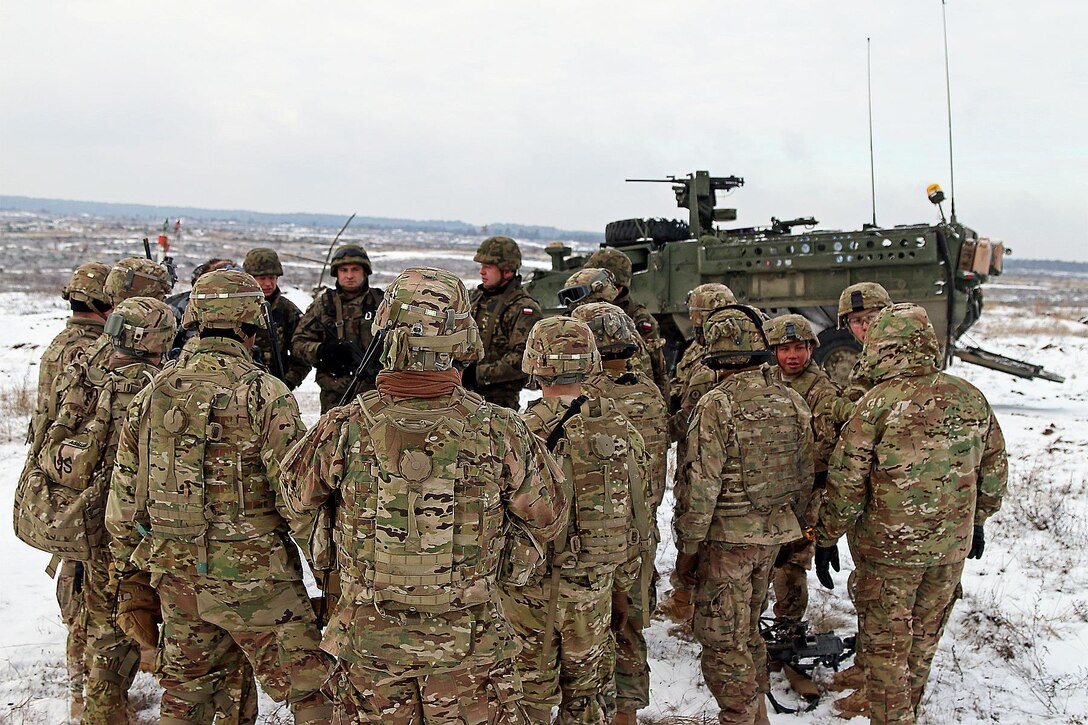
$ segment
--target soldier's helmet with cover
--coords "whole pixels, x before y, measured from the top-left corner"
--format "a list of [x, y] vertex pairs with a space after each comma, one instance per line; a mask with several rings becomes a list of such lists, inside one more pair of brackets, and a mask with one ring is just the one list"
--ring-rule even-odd
[[763, 329], [764, 317], [757, 308], [739, 304], [731, 304], [720, 308], [711, 313], [704, 324], [707, 352], [704, 362], [709, 366], [718, 369], [736, 369], [749, 367], [771, 357]]
[[891, 297], [883, 286], [877, 283], [869, 282], [863, 282], [846, 287], [840, 295], [838, 307], [838, 325], [840, 329], [846, 328], [846, 318], [848, 314], [873, 309], [880, 309], [893, 305]]
[[362, 266], [365, 272], [368, 277], [373, 274], [371, 262], [364, 248], [358, 245], [352, 244], [344, 244], [335, 251], [330, 261], [330, 276], [336, 277], [336, 271], [341, 265], [350, 264], [357, 264]]
[[472, 315], [469, 295], [462, 281], [450, 271], [428, 267], [412, 267], [399, 274], [386, 289], [383, 299], [375, 313], [374, 326], [382, 337], [382, 364], [385, 369], [419, 372], [450, 370], [455, 362], [466, 365], [483, 360], [484, 351], [477, 324]]
[[737, 299], [729, 287], [721, 283], [704, 283], [689, 291], [686, 300], [689, 312], [689, 318], [694, 328], [701, 328], [710, 312], [722, 306], [737, 303]]
[[163, 301], [173, 286], [173, 278], [168, 269], [162, 265], [143, 257], [129, 257], [119, 261], [110, 271], [106, 279], [104, 289], [114, 307], [123, 300], [132, 297], [152, 297]]
[[145, 358], [164, 355], [171, 347], [176, 334], [176, 321], [172, 308], [164, 302], [150, 297], [134, 297], [121, 301], [112, 311], [105, 324], [104, 331], [115, 349], [129, 355]]
[[600, 268], [609, 270], [613, 275], [618, 287], [630, 288], [633, 271], [631, 257], [616, 249], [608, 247], [602, 247], [591, 254], [584, 264], [584, 268]]
[[264, 295], [255, 279], [244, 271], [222, 269], [209, 272], [200, 277], [193, 286], [182, 322], [184, 329], [200, 328], [232, 329], [240, 338], [247, 335], [243, 325], [265, 328], [264, 311]]
[[110, 267], [104, 263], [96, 262], [88, 262], [77, 267], [62, 291], [62, 298], [68, 301], [78, 301], [100, 313], [104, 312], [111, 307], [111, 300], [105, 289], [105, 283], [110, 271]]
[[261, 276], [280, 276], [284, 274], [281, 262], [276, 251], [270, 248], [254, 248], [247, 252], [243, 262], [243, 270], [248, 274], [254, 277]]
[[936, 371], [939, 366], [941, 351], [937, 336], [925, 309], [919, 305], [907, 303], [891, 304], [882, 309], [870, 326], [860, 358], [861, 366], [871, 380], [879, 381], [893, 373], [927, 374]]
[[555, 316], [538, 321], [529, 332], [522, 360], [522, 371], [530, 375], [535, 382], [550, 385], [581, 383], [589, 374], [601, 371], [601, 359], [593, 333], [585, 322], [568, 316]]
[[504, 272], [517, 272], [522, 263], [521, 251], [515, 240], [506, 236], [492, 236], [483, 240], [473, 258], [474, 261], [480, 264], [490, 264], [494, 265]]
[[798, 314], [788, 314], [773, 318], [764, 323], [763, 328], [768, 345], [772, 347], [793, 342], [809, 342], [818, 347], [820, 343], [809, 322], [806, 318]]
[[614, 275], [609, 270], [600, 268], [586, 267], [572, 274], [566, 281], [564, 288], [560, 289], [557, 295], [560, 303], [572, 310], [577, 305], [593, 302], [613, 302], [619, 294]]
[[580, 306], [573, 311], [571, 316], [586, 323], [594, 335], [598, 351], [603, 359], [624, 359], [629, 358], [639, 351], [639, 336], [632, 319], [620, 308], [610, 303], [596, 302]]

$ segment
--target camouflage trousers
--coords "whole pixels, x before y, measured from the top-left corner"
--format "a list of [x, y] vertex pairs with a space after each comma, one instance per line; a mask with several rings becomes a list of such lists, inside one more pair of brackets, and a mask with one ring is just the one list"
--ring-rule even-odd
[[808, 572], [812, 567], [815, 550], [815, 542], [801, 539], [782, 546], [773, 569], [772, 582], [775, 598], [773, 609], [774, 616], [779, 619], [803, 620], [807, 610], [808, 600]]
[[531, 589], [508, 589], [503, 591], [502, 601], [506, 616], [521, 647], [516, 663], [523, 683], [525, 709], [533, 725], [548, 724], [552, 707], [559, 706], [557, 725], [602, 725], [606, 723], [605, 700], [613, 685], [614, 640], [610, 629], [612, 579], [610, 575], [589, 583], [588, 578], [579, 586], [561, 580], [559, 597], [554, 613], [554, 622], [549, 632], [549, 593], [554, 585], [550, 579]]
[[860, 628], [859, 637], [864, 643], [866, 654], [864, 664], [866, 691], [873, 725], [912, 725], [929, 673], [932, 660], [955, 602], [961, 595], [960, 581], [965, 561], [952, 564], [920, 568], [897, 567], [867, 562], [858, 568], [855, 589], [855, 604], [858, 608]]
[[488, 666], [470, 666], [407, 678], [390, 678], [388, 673], [341, 660], [333, 677], [334, 697], [333, 725], [355, 725], [365, 723], [381, 723], [388, 725], [527, 725], [529, 721], [521, 705], [521, 685], [513, 660], [498, 661]]
[[62, 619], [67, 629], [66, 653], [69, 693], [82, 696], [87, 672], [87, 667], [85, 650], [87, 635], [83, 593], [84, 566], [82, 562], [64, 560], [61, 564], [57, 581], [56, 594]]
[[163, 619], [159, 665], [161, 685], [165, 688], [161, 704], [161, 725], [212, 723], [217, 703], [228, 697], [227, 688], [236, 646], [243, 650], [264, 690], [277, 702], [287, 701], [297, 723], [327, 722], [332, 712], [322, 688], [332, 667], [332, 658], [319, 649], [320, 636], [306, 591], [301, 581], [224, 581], [203, 577], [181, 577], [165, 574], [158, 583]]
[[756, 717], [759, 700], [769, 689], [766, 647], [759, 629], [759, 617], [765, 603], [773, 564], [779, 547], [775, 545], [736, 545], [719, 542], [705, 542], [701, 545], [694, 598], [695, 612], [692, 631], [702, 647], [701, 666], [705, 681], [720, 707], [719, 723], [751, 725]]
[[[646, 640], [642, 630], [650, 625], [650, 619], [657, 605], [656, 590], [658, 579], [657, 571], [652, 566], [644, 568], [629, 594], [629, 615], [625, 626], [614, 634], [615, 639], [614, 698], [609, 698], [608, 716], [613, 715], [617, 711], [630, 713], [649, 706], [650, 673]], [[643, 601], [643, 585], [642, 578], [648, 576], [649, 580], [646, 584], [648, 602]]]

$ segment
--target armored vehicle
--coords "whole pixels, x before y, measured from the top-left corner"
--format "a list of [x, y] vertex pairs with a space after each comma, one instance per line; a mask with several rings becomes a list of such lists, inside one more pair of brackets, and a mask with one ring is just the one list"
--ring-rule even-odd
[[[679, 207], [688, 211], [688, 220], [628, 219], [607, 224], [604, 245], [623, 251], [633, 262], [631, 292], [658, 320], [672, 360], [692, 337], [685, 298], [691, 289], [705, 282], [721, 282], [731, 287], [740, 302], [756, 306], [772, 316], [789, 312], [802, 314], [812, 323], [821, 343], [814, 356], [835, 379], [845, 381], [860, 347], [847, 330], [837, 328], [837, 305], [840, 293], [846, 286], [866, 280], [882, 284], [896, 302], [911, 302], [925, 306], [941, 340], [946, 364], [954, 356], [1016, 375], [1061, 380], [1040, 367], [973, 348], [957, 349], [956, 342], [979, 318], [983, 307], [982, 283], [1001, 272], [1003, 257], [1008, 252], [1001, 243], [992, 243], [940, 211], [941, 222], [881, 228], [870, 224], [857, 231], [816, 230], [815, 218], [774, 219], [768, 227], [720, 228], [714, 223], [737, 220], [736, 209], [717, 208], [717, 193], [744, 186], [743, 177], [714, 177], [704, 170], [680, 178], [628, 180], [671, 183]], [[572, 272], [583, 265], [585, 257], [572, 255], [572, 248], [561, 243], [548, 246], [553, 269], [536, 271], [526, 287], [549, 313], [561, 312], [556, 295]], [[930, 199], [940, 210], [944, 195], [936, 186], [930, 188]]]

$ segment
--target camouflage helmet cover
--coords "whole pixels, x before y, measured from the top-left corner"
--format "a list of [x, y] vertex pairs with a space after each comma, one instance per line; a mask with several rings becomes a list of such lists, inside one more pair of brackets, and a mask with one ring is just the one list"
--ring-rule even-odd
[[496, 266], [504, 272], [516, 272], [522, 264], [522, 256], [519, 246], [512, 238], [505, 236], [492, 236], [483, 240], [473, 258], [475, 262], [482, 264], [491, 264]]
[[583, 266], [587, 268], [601, 268], [609, 270], [614, 276], [618, 287], [629, 288], [632, 282], [632, 261], [628, 255], [616, 249], [608, 247], [603, 247], [592, 253]]
[[598, 350], [603, 358], [629, 358], [639, 350], [639, 336], [632, 319], [618, 306], [603, 301], [581, 305], [572, 312], [571, 316], [586, 323], [594, 334]]
[[469, 364], [483, 359], [484, 351], [476, 322], [472, 315], [469, 295], [461, 279], [447, 270], [425, 267], [413, 267], [405, 270], [387, 287], [383, 299], [375, 313], [374, 326], [385, 330], [381, 362], [386, 369], [413, 371], [442, 371], [450, 369], [454, 362]]
[[61, 292], [63, 299], [79, 301], [90, 306], [94, 309], [101, 311], [108, 309], [112, 305], [109, 296], [105, 290], [105, 283], [110, 271], [110, 267], [104, 263], [96, 262], [89, 262], [78, 266]]
[[110, 271], [106, 279], [104, 288], [113, 306], [130, 297], [143, 296], [163, 300], [173, 287], [172, 277], [166, 267], [146, 258], [138, 257], [129, 257], [119, 261]]
[[593, 333], [585, 322], [572, 317], [559, 315], [543, 319], [535, 323], [528, 336], [522, 360], [522, 371], [538, 379], [546, 380], [550, 384], [566, 384], [580, 382], [590, 374], [601, 370], [601, 359]]
[[846, 287], [840, 295], [838, 307], [838, 327], [841, 329], [846, 327], [846, 316], [853, 312], [859, 312], [867, 310], [884, 308], [893, 304], [890, 296], [884, 287], [878, 283], [868, 282], [863, 282]]
[[696, 287], [689, 292], [686, 300], [689, 312], [689, 319], [694, 327], [700, 327], [705, 323], [707, 315], [712, 311], [725, 305], [737, 303], [737, 299], [729, 287], [721, 283], [705, 283]]
[[241, 325], [246, 324], [264, 328], [265, 324], [263, 313], [264, 295], [255, 279], [241, 270], [220, 269], [209, 272], [200, 277], [193, 286], [183, 318], [183, 327], [187, 329], [200, 328], [214, 328], [233, 329], [240, 337], [245, 335]]
[[276, 250], [269, 248], [254, 248], [247, 252], [243, 262], [243, 270], [252, 276], [283, 276], [283, 269]]
[[364, 248], [358, 245], [352, 244], [344, 244], [337, 249], [331, 258], [330, 263], [330, 276], [336, 278], [336, 272], [339, 266], [347, 264], [357, 264], [362, 266], [367, 276], [373, 275], [371, 262]]
[[764, 317], [756, 308], [738, 304], [730, 304], [711, 312], [704, 325], [707, 354], [705, 360], [715, 362], [717, 366], [728, 368], [747, 367], [760, 359], [769, 357], [767, 342], [763, 330]]
[[925, 309], [918, 305], [907, 303], [891, 304], [882, 309], [870, 326], [860, 358], [863, 370], [874, 381], [882, 380], [894, 374], [906, 374], [919, 375], [935, 372], [939, 365], [941, 351], [937, 336]]
[[571, 309], [578, 305], [593, 302], [612, 302], [619, 295], [614, 276], [608, 269], [587, 267], [573, 273], [566, 281], [565, 286], [558, 293], [559, 302]]
[[121, 301], [113, 310], [106, 322], [104, 330], [114, 348], [124, 353], [140, 357], [148, 357], [165, 354], [170, 348], [176, 335], [176, 320], [172, 308], [164, 302], [148, 297], [133, 297]]
[[775, 346], [793, 342], [809, 342], [818, 347], [819, 341], [811, 326], [810, 322], [800, 314], [788, 314], [776, 317], [763, 323], [763, 329], [769, 346]]

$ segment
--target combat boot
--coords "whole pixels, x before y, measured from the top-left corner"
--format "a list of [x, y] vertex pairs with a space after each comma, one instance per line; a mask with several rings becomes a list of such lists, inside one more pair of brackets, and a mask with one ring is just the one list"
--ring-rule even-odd
[[867, 717], [869, 713], [869, 709], [867, 697], [864, 687], [834, 702], [833, 708], [836, 716], [842, 719], [850, 719], [856, 717]]
[[668, 596], [658, 605], [657, 612], [666, 618], [679, 625], [690, 625], [694, 615], [694, 608], [691, 602], [691, 590], [672, 590]]
[[612, 725], [637, 725], [637, 714], [634, 712], [617, 711], [612, 721]]
[[864, 686], [864, 672], [856, 662], [849, 667], [836, 673], [833, 677], [827, 689], [831, 691], [837, 691], [856, 690]]

